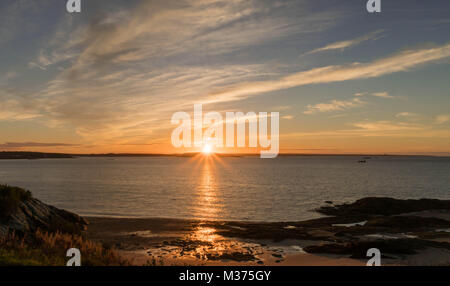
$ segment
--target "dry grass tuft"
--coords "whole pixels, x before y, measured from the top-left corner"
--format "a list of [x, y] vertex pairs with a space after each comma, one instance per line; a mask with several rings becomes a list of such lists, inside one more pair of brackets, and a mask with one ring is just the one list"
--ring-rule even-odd
[[81, 253], [81, 264], [84, 266], [116, 266], [129, 265], [129, 262], [123, 259], [112, 249], [105, 247], [101, 244], [90, 241], [79, 235], [66, 234], [58, 232], [52, 233], [45, 232], [38, 230], [32, 235], [27, 235], [22, 237], [12, 233], [0, 239], [0, 265], [48, 266], [64, 266], [69, 259], [66, 255], [66, 251], [71, 248], [78, 248]]

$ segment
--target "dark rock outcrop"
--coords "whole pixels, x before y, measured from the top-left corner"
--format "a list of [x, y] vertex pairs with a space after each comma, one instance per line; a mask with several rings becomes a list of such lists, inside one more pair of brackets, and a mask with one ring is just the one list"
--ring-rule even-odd
[[425, 217], [413, 216], [385, 216], [381, 217], [376, 217], [368, 220], [368, 222], [364, 225], [367, 227], [384, 227], [394, 229], [400, 229], [400, 231], [413, 230], [417, 230], [423, 228], [450, 228], [450, 221], [442, 219], [430, 217], [430, 218]]
[[18, 207], [10, 214], [5, 218], [0, 221], [0, 236], [2, 236], [13, 231], [19, 234], [33, 233], [38, 229], [49, 232], [54, 232], [58, 231], [63, 233], [80, 234], [85, 231], [88, 223], [85, 219], [73, 213], [45, 204], [38, 200], [31, 197], [19, 203]]
[[411, 200], [413, 199], [403, 200], [384, 197], [369, 197], [360, 199], [350, 204], [345, 204], [333, 206], [324, 206], [316, 210], [320, 213], [327, 215], [344, 217], [347, 216], [364, 216], [383, 215], [387, 216], [429, 210], [450, 210], [450, 200], [427, 199]]
[[379, 249], [381, 253], [386, 254], [409, 255], [416, 254], [418, 250], [422, 250], [428, 247], [441, 248], [450, 249], [450, 243], [413, 239], [393, 239], [383, 240], [379, 240], [371, 241], [355, 241], [347, 243], [326, 243], [317, 245], [313, 245], [305, 247], [304, 250], [309, 253], [320, 253], [344, 255], [351, 255], [352, 258], [366, 258], [367, 249], [374, 248]]

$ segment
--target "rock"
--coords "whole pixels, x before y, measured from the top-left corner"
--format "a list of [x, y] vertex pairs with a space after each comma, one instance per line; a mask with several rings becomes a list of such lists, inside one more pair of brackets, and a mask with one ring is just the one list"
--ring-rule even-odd
[[315, 239], [324, 239], [331, 240], [335, 238], [334, 233], [329, 231], [318, 229], [312, 229], [314, 230], [307, 231], [307, 234]]
[[325, 206], [317, 209], [318, 212], [326, 215], [339, 216], [359, 216], [363, 215], [367, 216], [374, 215], [395, 215], [405, 213], [415, 212], [427, 210], [450, 210], [450, 200], [425, 199], [413, 200], [412, 199], [406, 200], [402, 200], [384, 197], [369, 197], [360, 199], [350, 204], [345, 204], [334, 206]]
[[369, 241], [358, 241], [346, 243], [330, 243], [307, 246], [303, 249], [309, 253], [322, 253], [342, 255], [351, 255], [352, 258], [366, 258], [366, 253], [369, 248], [378, 248], [382, 254], [388, 253], [389, 254], [398, 254], [407, 255], [416, 254], [417, 250], [421, 250], [430, 247], [450, 249], [450, 243], [438, 242], [416, 239], [391, 239], [385, 240], [379, 239], [381, 240]]
[[368, 227], [387, 227], [392, 229], [397, 228], [404, 230], [405, 229], [410, 229], [417, 230], [421, 228], [429, 228], [440, 227], [445, 228], [450, 227], [450, 221], [445, 220], [437, 218], [428, 217], [408, 216], [391, 216], [389, 217], [378, 217], [370, 219], [368, 221], [365, 225]]
[[10, 214], [0, 222], [0, 237], [10, 232], [15, 231], [16, 233], [23, 234], [34, 232], [38, 229], [49, 232], [54, 232], [59, 231], [64, 233], [79, 234], [86, 230], [86, 227], [88, 223], [85, 219], [73, 213], [45, 204], [38, 200], [31, 197], [19, 203], [18, 207]]
[[211, 253], [206, 254], [206, 257], [210, 260], [224, 260], [243, 261], [251, 261], [255, 260], [255, 256], [251, 254], [247, 253], [235, 252], [231, 252], [233, 253], [213, 254], [209, 254]]

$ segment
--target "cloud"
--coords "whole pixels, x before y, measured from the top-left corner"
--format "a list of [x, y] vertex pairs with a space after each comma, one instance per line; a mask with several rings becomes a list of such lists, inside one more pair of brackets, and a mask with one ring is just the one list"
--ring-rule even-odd
[[[274, 80], [262, 81], [252, 81], [257, 77], [265, 78], [267, 67], [263, 65], [232, 65], [216, 67], [187, 67], [159, 69], [150, 73], [140, 69], [140, 65], [136, 65], [132, 68], [89, 70], [68, 68], [33, 97], [40, 99], [34, 106], [37, 114], [44, 113], [53, 120], [75, 126], [78, 134], [92, 141], [121, 139], [147, 134], [148, 138], [155, 138], [158, 129], [170, 128], [168, 119], [174, 111], [191, 110], [193, 103], [209, 104], [239, 100], [267, 92], [304, 85], [344, 81], [376, 77], [396, 72], [406, 71], [423, 64], [431, 63], [450, 56], [450, 43], [439, 47], [399, 52], [394, 55], [367, 63], [354, 63], [345, 65], [321, 67], [288, 75]], [[361, 100], [352, 99], [348, 101], [337, 101], [307, 106], [306, 114], [353, 108], [363, 104]], [[99, 85], [97, 80], [103, 80], [103, 84]], [[236, 82], [246, 82], [243, 84], [236, 84]]]
[[[137, 5], [117, 6], [96, 16], [91, 22], [85, 20], [78, 26], [65, 21], [57, 32], [29, 63], [30, 68], [46, 69], [55, 64], [60, 72], [29, 97], [34, 99], [34, 116], [41, 116], [43, 121], [53, 125], [62, 124], [74, 127], [78, 135], [91, 142], [108, 144], [113, 141], [119, 144], [138, 136], [143, 141], [161, 136], [161, 130], [171, 128], [170, 119], [172, 112], [190, 110], [195, 102], [211, 103], [207, 97], [211, 91], [242, 82], [251, 82], [278, 74], [270, 61], [261, 64], [250, 61], [236, 60], [230, 53], [265, 43], [279, 42], [294, 34], [316, 33], [335, 23], [336, 15], [330, 17], [332, 13], [308, 11], [305, 5], [300, 3], [292, 7], [283, 7], [274, 3], [262, 3], [258, 1], [218, 1], [191, 0], [187, 1], [138, 1]], [[20, 114], [19, 106], [14, 106], [15, 114]]]
[[449, 122], [450, 122], [450, 115], [438, 115], [435, 120], [435, 123], [438, 124], [443, 124]]
[[[61, 43], [60, 47], [51, 46], [51, 51], [41, 51], [37, 59], [33, 61], [41, 66], [65, 60], [74, 58], [74, 51], [78, 52], [73, 69], [86, 69], [88, 65], [94, 68], [99, 65], [112, 64], [123, 64], [144, 60], [148, 62], [169, 60], [173, 57], [178, 56], [177, 60], [189, 60], [193, 54], [202, 57], [227, 53], [264, 42], [280, 40], [294, 32], [302, 34], [317, 32], [333, 24], [338, 14], [331, 18], [331, 13], [308, 13], [303, 4], [298, 4], [294, 9], [298, 12], [297, 17], [274, 13], [280, 6], [275, 3], [262, 3], [258, 1], [206, 1], [202, 0], [180, 1], [162, 1], [158, 2], [142, 0], [129, 8], [120, 8], [99, 17], [84, 27], [67, 34], [71, 35], [69, 40], [62, 37], [55, 41]], [[298, 15], [302, 15], [300, 21]], [[185, 59], [180, 55], [186, 55]]]
[[283, 119], [290, 120], [294, 118], [294, 116], [290, 115], [286, 115], [281, 117]]
[[42, 70], [46, 70], [47, 69], [46, 66], [41, 65], [32, 61], [28, 63], [28, 68], [32, 69], [34, 68], [38, 68]]
[[[263, 4], [259, 1], [138, 1], [138, 5], [116, 6], [97, 15], [91, 20], [84, 18], [80, 26], [72, 25], [68, 19], [44, 47], [36, 49], [37, 53], [30, 63], [30, 67], [45, 69], [57, 64], [59, 73], [55, 76], [50, 72], [45, 74], [53, 78], [46, 83], [33, 86], [37, 91], [24, 90], [25, 95], [18, 97], [5, 97], [1, 94], [0, 119], [37, 119], [48, 124], [67, 124], [86, 140], [100, 144], [125, 144], [133, 138], [138, 138], [136, 145], [163, 136], [161, 130], [171, 128], [170, 117], [174, 111], [191, 111], [194, 103], [212, 104], [207, 108], [226, 108], [213, 104], [243, 99], [263, 93], [298, 86], [370, 78], [411, 69], [419, 65], [437, 61], [450, 56], [450, 45], [406, 51], [371, 62], [320, 67], [288, 74], [273, 67], [276, 59], [264, 57], [263, 64], [254, 60], [236, 56], [235, 51], [245, 51], [239, 54], [250, 54], [259, 46], [269, 47], [275, 43], [327, 29], [336, 22], [336, 15], [329, 12], [314, 12], [307, 9], [309, 5], [300, 3], [294, 7], [281, 8], [274, 4]], [[353, 108], [362, 103], [355, 100], [344, 100], [310, 106], [314, 111]]]
[[377, 93], [372, 93], [373, 96], [378, 97], [391, 99], [396, 97], [389, 95], [389, 93], [387, 92], [375, 92]]
[[414, 118], [420, 115], [416, 113], [406, 112], [400, 112], [395, 115], [395, 117], [400, 118]]
[[344, 65], [322, 67], [296, 73], [282, 77], [276, 80], [253, 82], [243, 84], [228, 88], [220, 92], [212, 93], [209, 100], [212, 102], [221, 101], [229, 101], [242, 99], [249, 96], [268, 92], [300, 86], [314, 84], [338, 82], [352, 80], [373, 78], [398, 72], [405, 72], [415, 67], [433, 62], [450, 57], [450, 44], [446, 44], [438, 47], [404, 51], [385, 58], [366, 63], [355, 63]]
[[41, 116], [40, 112], [36, 108], [38, 107], [37, 100], [30, 98], [22, 93], [12, 89], [5, 89], [0, 91], [0, 98], [1, 102], [0, 109], [0, 120], [9, 120], [13, 121], [18, 120], [28, 120], [40, 117]]
[[431, 126], [422, 124], [417, 124], [384, 120], [374, 121], [366, 120], [366, 121], [351, 123], [352, 129], [322, 130], [310, 132], [297, 132], [282, 134], [281, 137], [286, 138], [315, 138], [319, 139], [328, 138], [345, 138], [378, 137], [416, 138], [450, 138], [450, 130], [443, 130], [435, 129]]
[[367, 41], [371, 40], [375, 40], [381, 37], [380, 34], [384, 31], [382, 30], [377, 30], [366, 35], [349, 40], [336, 42], [325, 46], [320, 48], [315, 49], [303, 55], [310, 54], [318, 53], [320, 52], [334, 50], [338, 50], [342, 51], [346, 49], [360, 44]]
[[391, 131], [412, 130], [420, 130], [424, 128], [423, 125], [407, 123], [397, 123], [389, 121], [377, 121], [373, 122], [364, 122], [354, 123], [353, 126], [363, 129], [367, 131]]
[[[347, 139], [359, 138], [376, 137], [381, 138], [385, 137], [394, 138], [399, 138], [403, 139], [408, 138], [430, 138], [435, 139], [440, 138], [444, 139], [446, 138], [450, 138], [450, 130], [431, 130], [423, 128], [424, 129], [410, 130], [393, 130], [389, 131], [379, 130], [373, 131], [362, 129], [358, 129], [354, 128], [356, 129], [326, 131], [302, 132], [285, 133], [280, 135], [280, 138], [286, 139], [291, 138], [295, 138], [327, 140], [338, 138]], [[420, 130], [420, 132], [416, 131]]]
[[41, 147], [68, 147], [79, 146], [74, 144], [56, 143], [48, 143], [28, 142], [5, 142], [7, 143], [0, 144], [0, 148], [7, 149], [22, 148]]
[[313, 114], [321, 112], [324, 112], [339, 111], [348, 109], [362, 106], [366, 103], [358, 98], [353, 98], [352, 100], [344, 101], [337, 100], [333, 100], [327, 103], [320, 103], [312, 105], [307, 105], [307, 110], [302, 113], [306, 114]]
[[[389, 93], [387, 92], [375, 92], [370, 94], [372, 95], [372, 96], [384, 98], [388, 98], [391, 99], [396, 97], [389, 95]], [[356, 97], [360, 97], [365, 96], [369, 93], [365, 92], [360, 92], [353, 95]]]

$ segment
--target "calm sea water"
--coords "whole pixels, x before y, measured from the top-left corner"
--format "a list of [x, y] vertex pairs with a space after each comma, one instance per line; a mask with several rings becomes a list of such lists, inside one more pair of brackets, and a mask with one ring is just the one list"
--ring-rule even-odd
[[170, 157], [142, 158], [87, 158], [31, 160], [0, 160], [0, 182], [30, 189], [37, 198], [45, 202], [83, 215], [129, 217], [155, 217], [266, 221], [280, 221], [301, 220], [319, 216], [311, 210], [322, 205], [327, 200], [339, 203], [352, 201], [366, 196], [386, 196], [398, 198], [431, 198], [450, 199], [450, 158], [416, 157], [374, 157], [365, 164], [358, 163], [360, 156], [302, 156], [298, 157], [279, 157], [275, 159], [260, 159], [256, 157], [230, 157], [217, 160], [197, 160], [192, 158]]

